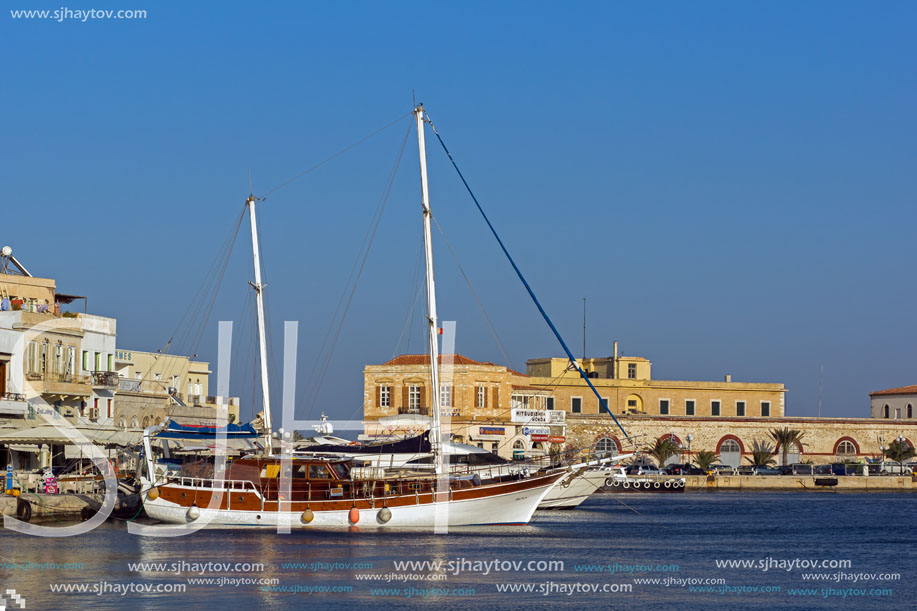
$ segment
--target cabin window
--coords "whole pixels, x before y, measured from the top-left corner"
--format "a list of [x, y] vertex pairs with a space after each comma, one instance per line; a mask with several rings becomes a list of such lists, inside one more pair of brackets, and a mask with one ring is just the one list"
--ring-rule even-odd
[[331, 479], [331, 476], [326, 466], [322, 464], [313, 464], [309, 466], [309, 479]]
[[334, 471], [340, 479], [349, 479], [350, 476], [348, 467], [342, 463], [332, 464], [331, 466]]

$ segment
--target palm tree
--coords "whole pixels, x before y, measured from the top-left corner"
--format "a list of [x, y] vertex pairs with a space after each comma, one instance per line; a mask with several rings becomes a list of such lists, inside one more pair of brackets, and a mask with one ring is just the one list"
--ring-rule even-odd
[[750, 457], [746, 457], [754, 467], [767, 467], [772, 465], [776, 462], [773, 457], [774, 455], [774, 446], [767, 442], [755, 440], [753, 443], [752, 449]]
[[668, 437], [663, 439], [657, 439], [654, 446], [647, 447], [646, 453], [655, 459], [661, 468], [667, 460], [673, 456], [681, 452], [681, 446], [671, 438]]
[[788, 426], [781, 429], [776, 428], [769, 431], [769, 434], [780, 448], [782, 457], [782, 464], [786, 465], [788, 461], [788, 455], [791, 444], [796, 444], [801, 447], [801, 440], [804, 436], [804, 432], [797, 429], [790, 429]]
[[717, 462], [718, 458], [717, 453], [710, 451], [700, 451], [695, 454], [694, 460], [695, 464], [701, 469], [707, 472], [711, 466]]
[[903, 464], [907, 460], [915, 456], [915, 450], [905, 441], [896, 438], [884, 451], [885, 457], [898, 463]]

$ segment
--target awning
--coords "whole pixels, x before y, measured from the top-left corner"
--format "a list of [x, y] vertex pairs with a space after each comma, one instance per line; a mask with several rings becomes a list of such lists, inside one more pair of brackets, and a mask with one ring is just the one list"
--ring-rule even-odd
[[[43, 425], [41, 426], [0, 433], [0, 444], [43, 444], [48, 443], [68, 445], [77, 445], [64, 434], [64, 426]], [[120, 446], [133, 446], [140, 442], [142, 432], [138, 430], [120, 430], [113, 427], [96, 427], [84, 425], [72, 427], [79, 432], [90, 442], [97, 445]]]

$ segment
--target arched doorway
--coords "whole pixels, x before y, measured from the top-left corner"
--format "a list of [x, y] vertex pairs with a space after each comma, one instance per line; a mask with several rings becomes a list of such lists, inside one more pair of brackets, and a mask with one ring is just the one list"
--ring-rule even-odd
[[730, 437], [724, 439], [720, 442], [718, 450], [719, 458], [719, 462], [724, 465], [735, 467], [741, 466], [741, 447], [738, 440]]
[[522, 439], [517, 439], [513, 444], [512, 454], [513, 460], [523, 460], [525, 457], [525, 443]]

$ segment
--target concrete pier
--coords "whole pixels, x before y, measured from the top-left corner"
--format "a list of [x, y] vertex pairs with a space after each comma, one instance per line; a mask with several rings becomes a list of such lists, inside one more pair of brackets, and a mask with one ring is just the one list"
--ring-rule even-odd
[[[707, 476], [699, 475], [697, 476], [682, 476], [686, 481], [686, 491], [714, 490], [781, 491], [834, 491], [857, 492], [917, 492], [917, 476], [849, 476], [815, 475], [783, 476], [727, 475]], [[815, 480], [823, 480], [837, 479], [837, 486], [820, 486], [815, 484]]]
[[[103, 502], [103, 496], [98, 494], [49, 494], [23, 493], [19, 497], [4, 495], [0, 496], [0, 514], [7, 515], [32, 523], [47, 523], [84, 520], [94, 515]], [[133, 515], [139, 508], [139, 495], [119, 496], [113, 513]]]

